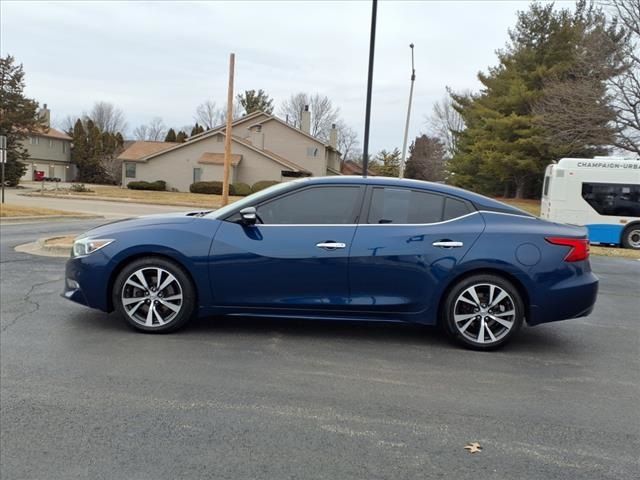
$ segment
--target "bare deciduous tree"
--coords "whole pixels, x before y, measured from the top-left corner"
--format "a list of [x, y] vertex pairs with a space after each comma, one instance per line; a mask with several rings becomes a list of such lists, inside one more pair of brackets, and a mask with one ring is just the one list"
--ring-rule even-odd
[[[224, 125], [226, 123], [227, 113], [227, 105], [220, 107], [213, 101], [208, 100], [200, 104], [196, 109], [196, 113], [194, 117], [194, 120], [202, 125], [207, 130]], [[233, 102], [233, 121], [241, 117], [244, 111], [242, 106], [237, 102]]]
[[640, 0], [610, 0], [609, 4], [615, 17], [620, 25], [627, 31], [628, 37], [624, 55], [624, 59], [628, 68], [620, 75], [613, 78], [610, 82], [610, 87], [613, 97], [613, 106], [616, 112], [615, 124], [618, 130], [618, 136], [616, 146], [640, 155]]
[[437, 138], [444, 144], [447, 158], [452, 158], [457, 151], [457, 141], [458, 135], [465, 127], [463, 119], [453, 106], [453, 101], [451, 97], [449, 88], [447, 88], [447, 94], [439, 101], [434, 104], [431, 116], [427, 118], [425, 122], [430, 133]]
[[352, 160], [357, 157], [359, 152], [357, 147], [359, 143], [357, 133], [354, 129], [347, 125], [341, 120], [336, 123], [337, 135], [337, 145], [338, 149], [342, 155], [342, 161]]
[[305, 105], [308, 105], [311, 113], [311, 135], [320, 139], [326, 142], [328, 139], [331, 125], [338, 122], [339, 114], [339, 108], [334, 107], [331, 101], [327, 96], [316, 93], [312, 95], [302, 92], [293, 95], [282, 103], [279, 109], [279, 115], [284, 118], [292, 125], [298, 128], [302, 127], [302, 115]]
[[123, 111], [109, 102], [101, 101], [95, 103], [91, 111], [83, 116], [91, 119], [94, 123], [102, 132], [106, 132], [114, 134], [118, 132], [125, 134], [124, 133], [127, 127]]
[[161, 117], [154, 117], [149, 124], [144, 124], [137, 127], [134, 131], [134, 137], [136, 140], [155, 141], [163, 141], [166, 135], [167, 129]]

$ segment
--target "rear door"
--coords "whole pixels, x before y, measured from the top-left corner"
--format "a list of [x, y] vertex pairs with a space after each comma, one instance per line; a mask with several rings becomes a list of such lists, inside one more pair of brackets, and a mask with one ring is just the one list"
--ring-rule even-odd
[[368, 208], [356, 233], [351, 250], [350, 273], [351, 305], [358, 310], [382, 312], [415, 313], [425, 311], [437, 301], [436, 292], [484, 229], [484, 221], [471, 204], [462, 199], [427, 191], [404, 188], [369, 186], [365, 204]]
[[246, 226], [231, 218], [223, 223], [215, 236], [210, 257], [211, 288], [216, 305], [224, 306], [263, 307], [280, 309], [343, 308], [349, 300], [348, 268], [349, 254], [364, 193], [364, 187], [357, 185], [317, 185], [293, 191], [255, 206], [259, 220], [255, 226]]

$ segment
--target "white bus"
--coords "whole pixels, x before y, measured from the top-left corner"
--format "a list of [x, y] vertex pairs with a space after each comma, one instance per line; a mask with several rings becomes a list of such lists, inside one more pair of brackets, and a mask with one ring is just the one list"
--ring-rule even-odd
[[627, 248], [640, 249], [640, 159], [616, 157], [596, 157], [591, 159], [564, 158], [556, 163], [546, 166], [541, 204], [541, 217], [548, 220], [584, 226], [588, 227], [590, 243], [622, 245]]

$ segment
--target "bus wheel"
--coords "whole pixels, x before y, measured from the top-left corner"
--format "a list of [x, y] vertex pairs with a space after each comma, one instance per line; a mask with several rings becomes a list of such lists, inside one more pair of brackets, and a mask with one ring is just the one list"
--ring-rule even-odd
[[638, 250], [640, 250], [640, 224], [635, 224], [627, 227], [624, 231], [622, 237], [622, 243], [623, 247]]

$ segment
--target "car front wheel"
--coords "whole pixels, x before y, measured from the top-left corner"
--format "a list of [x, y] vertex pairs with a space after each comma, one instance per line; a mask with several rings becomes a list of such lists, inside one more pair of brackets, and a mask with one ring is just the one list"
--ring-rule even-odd
[[183, 269], [173, 262], [161, 258], [147, 257], [132, 262], [123, 268], [115, 280], [112, 295], [114, 307], [131, 326], [140, 331], [156, 333], [164, 333], [176, 330], [184, 325], [192, 316], [195, 308], [196, 298], [193, 283]]
[[520, 328], [524, 320], [524, 306], [520, 295], [515, 287], [508, 281], [496, 275], [475, 275], [462, 280], [452, 288], [446, 298], [443, 311], [445, 325], [447, 331], [453, 338], [467, 347], [479, 350], [490, 350], [502, 346], [514, 336]]

